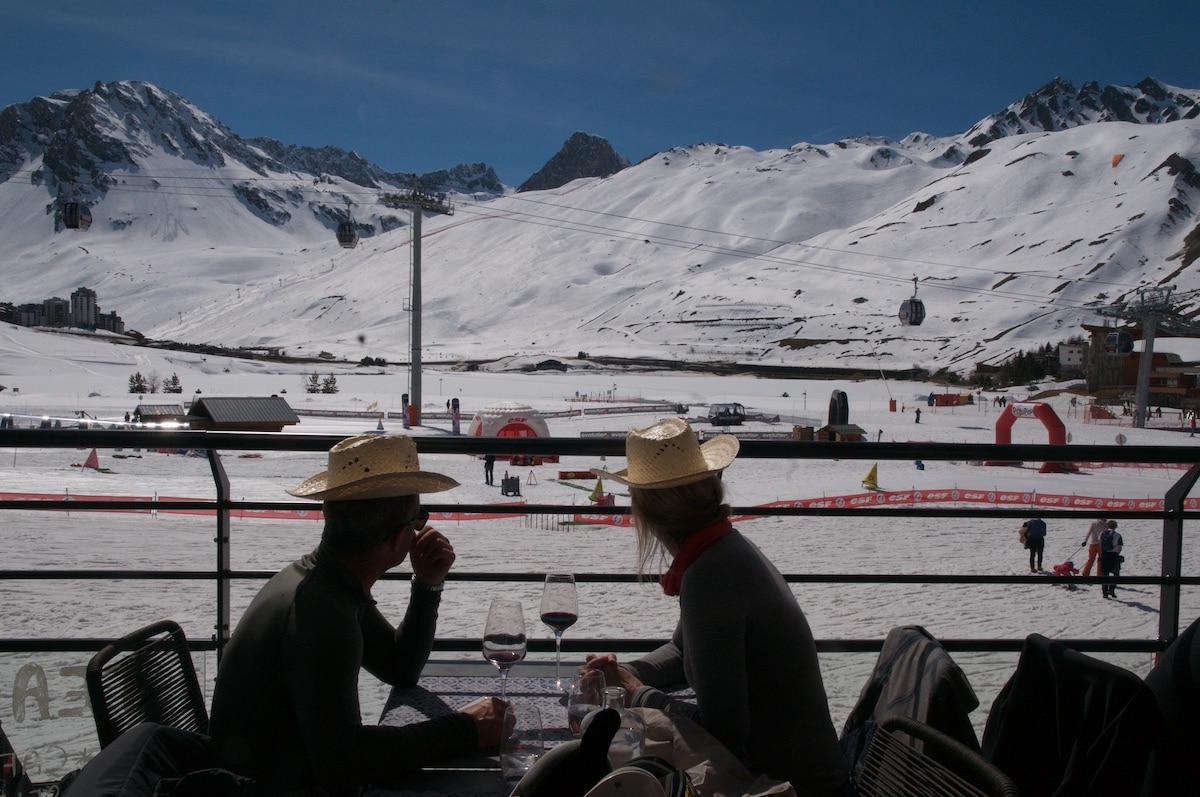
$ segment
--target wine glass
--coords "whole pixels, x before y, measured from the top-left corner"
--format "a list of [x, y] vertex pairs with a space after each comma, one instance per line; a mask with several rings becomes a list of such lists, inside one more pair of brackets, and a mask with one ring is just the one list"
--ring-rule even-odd
[[553, 688], [560, 691], [564, 688], [561, 673], [561, 638], [564, 631], [578, 621], [578, 600], [574, 575], [567, 573], [548, 573], [546, 577], [540, 605], [540, 617], [543, 623], [552, 629], [555, 637], [556, 649], [556, 675]]
[[524, 659], [527, 652], [527, 642], [525, 626], [521, 603], [515, 600], [495, 599], [490, 605], [482, 641], [482, 651], [484, 658], [492, 662], [499, 670], [501, 682], [501, 698], [507, 700], [506, 680], [509, 669], [518, 662]]

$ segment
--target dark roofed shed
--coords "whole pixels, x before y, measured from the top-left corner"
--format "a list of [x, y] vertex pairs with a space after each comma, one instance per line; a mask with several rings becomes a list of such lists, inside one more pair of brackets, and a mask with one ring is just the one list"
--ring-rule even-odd
[[131, 414], [131, 418], [134, 422], [148, 424], [174, 423], [184, 425], [188, 422], [187, 413], [182, 404], [139, 404]]
[[207, 397], [196, 399], [188, 412], [192, 429], [230, 431], [281, 431], [284, 426], [297, 424], [301, 420], [282, 397]]

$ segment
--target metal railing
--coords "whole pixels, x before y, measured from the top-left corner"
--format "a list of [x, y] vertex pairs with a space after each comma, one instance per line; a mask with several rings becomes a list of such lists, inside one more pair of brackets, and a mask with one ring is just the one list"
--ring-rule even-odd
[[[232, 629], [230, 586], [238, 580], [265, 580], [274, 571], [234, 570], [230, 564], [230, 518], [241, 511], [312, 509], [310, 502], [233, 500], [221, 452], [324, 452], [344, 436], [193, 431], [0, 429], [0, 448], [167, 448], [206, 452], [215, 488], [214, 499], [191, 501], [71, 500], [70, 510], [189, 509], [215, 513], [215, 566], [210, 570], [101, 569], [66, 568], [6, 569], [0, 562], [0, 584], [9, 581], [63, 580], [212, 580], [215, 591], [215, 613], [212, 638], [189, 640], [194, 651], [221, 651]], [[1164, 496], [1163, 509], [1109, 511], [1104, 514], [1115, 519], [1157, 520], [1162, 523], [1161, 573], [1157, 576], [1122, 576], [1117, 583], [1156, 586], [1159, 594], [1157, 638], [1153, 639], [1093, 638], [1061, 641], [1082, 651], [1159, 652], [1180, 633], [1180, 599], [1182, 587], [1200, 585], [1200, 578], [1181, 574], [1185, 521], [1200, 518], [1200, 509], [1188, 509], [1187, 497], [1200, 475], [1197, 450], [1190, 446], [1083, 446], [831, 442], [743, 440], [739, 458], [842, 460], [886, 460], [1137, 463], [1188, 467]], [[417, 435], [414, 439], [421, 454], [567, 455], [624, 456], [623, 439], [539, 438], [476, 438]], [[789, 506], [733, 507], [735, 514], [796, 517], [813, 516], [967, 518], [1025, 518], [1029, 507], [923, 506], [911, 505], [842, 508]], [[976, 574], [783, 573], [791, 583], [944, 584], [1014, 584], [1028, 582], [1025, 576]], [[0, 652], [87, 651], [99, 649], [108, 639], [73, 637], [0, 637]], [[1019, 651], [1025, 640], [1008, 638], [941, 639], [951, 651]], [[818, 638], [818, 649], [823, 652], [867, 652], [879, 650], [883, 639]], [[484, 572], [450, 573], [451, 580], [527, 582], [543, 580], [542, 573]], [[55, 502], [32, 500], [0, 500], [0, 511], [57, 512], [68, 508]], [[505, 513], [548, 515], [578, 512], [579, 507], [551, 504], [504, 505]], [[661, 639], [604, 639], [606, 650], [643, 652], [661, 643]], [[494, 504], [430, 504], [429, 510], [487, 514], [498, 510]], [[478, 639], [438, 638], [435, 651], [476, 651]], [[1044, 518], [1094, 519], [1093, 509], [1038, 509]], [[580, 573], [580, 582], [630, 582], [637, 578], [629, 573]], [[595, 649], [598, 639], [572, 638], [563, 641], [563, 651], [580, 652]], [[532, 640], [531, 651], [552, 651], [551, 641]], [[628, 509], [605, 506], [604, 513], [621, 514]], [[1084, 583], [1101, 581], [1075, 576], [1070, 579]], [[1047, 576], [1051, 584], [1067, 577]]]

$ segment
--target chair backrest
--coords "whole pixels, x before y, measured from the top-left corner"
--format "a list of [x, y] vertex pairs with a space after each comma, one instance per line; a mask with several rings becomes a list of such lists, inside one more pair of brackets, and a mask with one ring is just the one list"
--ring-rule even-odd
[[904, 715], [891, 715], [882, 719], [872, 736], [857, 783], [857, 797], [926, 797], [934, 794], [945, 797], [1017, 797], [1019, 791], [1011, 778], [989, 762], [978, 752], [933, 728]]
[[175, 621], [162, 620], [135, 631], [101, 649], [89, 662], [86, 672], [86, 680], [101, 748], [105, 747], [125, 731], [145, 721], [203, 734], [208, 732], [208, 717], [204, 699], [183, 631]]

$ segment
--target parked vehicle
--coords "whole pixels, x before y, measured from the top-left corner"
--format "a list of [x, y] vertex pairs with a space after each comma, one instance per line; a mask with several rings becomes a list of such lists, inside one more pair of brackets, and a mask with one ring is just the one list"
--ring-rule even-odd
[[740, 425], [745, 421], [746, 415], [744, 407], [739, 403], [719, 403], [710, 405], [707, 419], [713, 426], [725, 426]]

